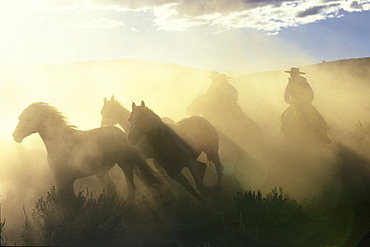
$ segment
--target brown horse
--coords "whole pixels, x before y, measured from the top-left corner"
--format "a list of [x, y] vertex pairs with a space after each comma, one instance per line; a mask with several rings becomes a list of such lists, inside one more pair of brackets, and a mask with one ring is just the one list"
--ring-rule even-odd
[[56, 108], [44, 103], [39, 102], [31, 104], [23, 111], [19, 117], [19, 122], [13, 134], [14, 140], [19, 143], [26, 137], [33, 133], [39, 133], [47, 149], [48, 162], [54, 173], [57, 187], [73, 196], [73, 184], [75, 179], [88, 176], [95, 175], [104, 183], [109, 192], [114, 192], [115, 186], [109, 176], [108, 172], [116, 163], [123, 171], [127, 182], [128, 188], [129, 200], [133, 200], [135, 195], [135, 188], [133, 177], [135, 166], [138, 168], [138, 173], [148, 186], [158, 185], [159, 181], [148, 165], [144, 156], [139, 149], [129, 143], [126, 134], [118, 128], [112, 126], [108, 126], [84, 131], [78, 130], [66, 122], [65, 118]]
[[[216, 191], [221, 189], [223, 167], [220, 161], [218, 152], [219, 148], [219, 142], [218, 135], [215, 129], [204, 117], [195, 116], [187, 118], [175, 123], [167, 118], [161, 118], [162, 122], [164, 122], [189, 146], [192, 156], [196, 160], [203, 151], [207, 156], [208, 161], [212, 162], [215, 166], [217, 174], [217, 187], [213, 188]], [[112, 96], [110, 100], [104, 99], [104, 104], [101, 111], [102, 119], [102, 126], [107, 125], [113, 125], [118, 123], [127, 133], [130, 129], [130, 124], [128, 120], [131, 112], [125, 108]], [[137, 141], [137, 146], [146, 154], [147, 158], [152, 158], [154, 155], [152, 146], [148, 144], [147, 136], [143, 135], [141, 139]], [[201, 172], [201, 176], [203, 180], [206, 168], [204, 163], [198, 161], [199, 168]], [[158, 168], [155, 160], [154, 162]]]
[[162, 122], [159, 116], [145, 106], [145, 104], [142, 100], [141, 106], [136, 106], [133, 102], [132, 107], [132, 111], [129, 117], [130, 129], [128, 135], [128, 139], [132, 144], [136, 144], [141, 137], [145, 135], [153, 149], [153, 159], [166, 171], [168, 175], [181, 184], [197, 199], [202, 203], [204, 203], [204, 199], [198, 194], [186, 178], [182, 173], [183, 168], [187, 167], [190, 171], [195, 181], [197, 188], [201, 191], [208, 190], [206, 191], [213, 192], [213, 188], [203, 185], [203, 179], [204, 173], [199, 168], [199, 162], [194, 155], [193, 150], [176, 132], [167, 125]]

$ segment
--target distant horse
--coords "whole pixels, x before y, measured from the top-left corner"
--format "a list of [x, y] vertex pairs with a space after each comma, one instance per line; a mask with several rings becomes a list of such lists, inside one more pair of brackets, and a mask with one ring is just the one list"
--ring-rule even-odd
[[48, 162], [54, 173], [57, 187], [69, 195], [73, 195], [73, 184], [75, 179], [92, 175], [96, 175], [98, 179], [104, 183], [108, 192], [114, 192], [115, 185], [110, 178], [108, 172], [116, 163], [123, 170], [128, 187], [129, 200], [134, 200], [135, 194], [135, 188], [133, 177], [135, 166], [138, 168], [138, 174], [148, 186], [161, 184], [148, 165], [144, 156], [139, 149], [129, 143], [126, 134], [118, 128], [113, 126], [109, 126], [83, 131], [77, 129], [67, 123], [64, 116], [54, 107], [42, 102], [30, 104], [19, 116], [19, 122], [12, 136], [16, 142], [21, 143], [23, 139], [33, 133], [39, 133], [47, 149], [47, 155]]
[[[125, 131], [127, 134], [129, 131], [130, 125], [128, 121], [129, 116], [131, 112], [122, 106], [112, 95], [110, 100], [107, 100], [107, 98], [104, 98], [104, 104], [102, 109], [101, 112], [102, 117], [101, 126], [110, 125], [114, 125], [118, 123]], [[175, 120], [174, 122], [171, 118], [166, 117], [162, 117], [161, 119], [164, 123], [169, 124], [175, 124]]]
[[205, 190], [210, 192], [214, 189], [203, 184], [203, 179], [204, 173], [200, 170], [199, 163], [194, 155], [192, 148], [178, 135], [168, 126], [162, 122], [158, 115], [146, 107], [144, 102], [142, 101], [141, 106], [136, 106], [133, 102], [132, 107], [132, 111], [129, 118], [130, 128], [128, 135], [129, 141], [134, 144], [144, 135], [147, 137], [149, 144], [153, 147], [154, 153], [153, 159], [166, 171], [168, 175], [181, 184], [198, 200], [202, 203], [204, 203], [204, 199], [198, 194], [186, 178], [181, 172], [186, 167], [189, 169], [195, 181], [197, 187], [201, 192]]
[[[176, 123], [172, 122], [167, 118], [161, 118], [162, 122], [164, 122], [190, 147], [191, 153], [194, 159], [197, 159], [203, 151], [207, 156], [207, 159], [215, 164], [217, 175], [217, 185], [213, 190], [220, 190], [221, 188], [223, 167], [220, 161], [218, 152], [219, 148], [219, 142], [217, 133], [213, 126], [208, 121], [202, 117], [194, 116], [182, 120]], [[104, 99], [104, 104], [101, 111], [102, 119], [102, 126], [109, 124], [109, 125], [120, 124], [123, 129], [128, 132], [130, 128], [130, 124], [128, 120], [131, 112], [125, 108], [112, 96], [110, 100]], [[153, 151], [153, 147], [147, 143], [146, 136], [142, 137], [137, 144], [147, 156], [148, 158], [152, 158], [154, 156]], [[206, 166], [203, 162], [198, 162], [202, 180], [205, 174]], [[158, 165], [154, 159], [154, 161], [157, 167]]]

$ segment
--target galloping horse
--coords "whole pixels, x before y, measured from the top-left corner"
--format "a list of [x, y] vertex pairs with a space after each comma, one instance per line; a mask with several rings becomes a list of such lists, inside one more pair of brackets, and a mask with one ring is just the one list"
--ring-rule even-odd
[[[215, 129], [204, 117], [194, 116], [182, 120], [176, 123], [166, 123], [190, 148], [193, 158], [196, 160], [203, 151], [207, 155], [207, 159], [215, 164], [217, 175], [217, 187], [213, 190], [220, 190], [221, 188], [223, 167], [220, 161], [218, 152], [219, 148], [219, 142], [217, 133]], [[101, 111], [102, 119], [102, 126], [109, 124], [113, 125], [118, 123], [128, 133], [130, 129], [130, 124], [128, 120], [130, 115], [130, 111], [126, 109], [112, 96], [110, 100], [104, 99], [104, 104]], [[138, 145], [147, 156], [147, 158], [153, 158], [153, 147], [143, 140], [148, 137], [143, 136], [138, 142]], [[206, 166], [203, 162], [198, 162], [202, 180], [205, 174]], [[162, 118], [162, 122], [169, 121]]]
[[132, 144], [136, 144], [141, 137], [145, 135], [153, 149], [153, 158], [167, 173], [171, 177], [181, 184], [198, 200], [202, 203], [204, 203], [204, 199], [198, 194], [186, 178], [181, 172], [186, 167], [189, 169], [195, 181], [197, 188], [201, 191], [206, 190], [212, 192], [213, 188], [204, 185], [203, 180], [204, 172], [200, 170], [199, 163], [194, 155], [193, 150], [178, 134], [167, 125], [162, 122], [159, 116], [145, 106], [145, 104], [142, 100], [141, 106], [136, 106], [133, 102], [132, 107], [132, 111], [129, 117], [130, 129], [128, 135], [128, 139]]
[[134, 200], [135, 194], [135, 188], [133, 177], [135, 166], [138, 168], [138, 176], [149, 186], [161, 184], [148, 165], [144, 156], [139, 149], [129, 143], [126, 134], [118, 128], [113, 126], [108, 126], [84, 131], [78, 130], [73, 126], [67, 123], [64, 116], [54, 107], [42, 102], [30, 104], [19, 116], [19, 122], [13, 134], [14, 140], [19, 143], [26, 137], [33, 133], [39, 133], [47, 149], [47, 156], [48, 162], [54, 173], [57, 187], [69, 195], [74, 195], [73, 188], [74, 179], [94, 175], [105, 184], [108, 192], [114, 192], [115, 186], [109, 176], [108, 172], [116, 163], [123, 171], [127, 182], [128, 188], [129, 200]]

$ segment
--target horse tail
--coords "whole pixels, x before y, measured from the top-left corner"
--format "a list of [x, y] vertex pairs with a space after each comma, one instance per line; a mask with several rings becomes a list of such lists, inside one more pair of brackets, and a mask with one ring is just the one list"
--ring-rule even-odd
[[137, 168], [137, 176], [149, 187], [153, 187], [159, 186], [162, 184], [160, 180], [156, 174], [151, 168], [148, 164], [144, 155], [138, 150], [136, 150], [135, 155], [134, 154], [132, 158], [133, 166], [134, 164]]

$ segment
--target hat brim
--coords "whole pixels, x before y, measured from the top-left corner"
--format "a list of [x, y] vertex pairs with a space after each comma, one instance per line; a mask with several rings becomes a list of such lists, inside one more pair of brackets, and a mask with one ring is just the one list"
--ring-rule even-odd
[[[297, 73], [293, 71], [284, 71], [284, 72], [292, 74], [290, 73]], [[307, 74], [304, 72], [299, 72], [298, 73], [298, 74]]]
[[[227, 79], [231, 79], [233, 77], [227, 76], [226, 77]], [[213, 78], [215, 76], [209, 76], [209, 78]]]

